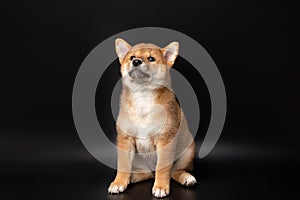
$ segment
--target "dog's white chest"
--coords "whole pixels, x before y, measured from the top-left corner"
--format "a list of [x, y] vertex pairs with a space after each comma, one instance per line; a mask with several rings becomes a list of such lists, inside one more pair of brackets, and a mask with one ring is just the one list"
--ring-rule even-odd
[[142, 91], [140, 92], [135, 92], [132, 96], [131, 100], [132, 106], [128, 110], [130, 118], [131, 123], [130, 124], [131, 128], [136, 131], [134, 131], [134, 135], [138, 138], [146, 138], [150, 136], [150, 135], [154, 135], [158, 133], [158, 131], [162, 129], [163, 124], [164, 120], [160, 119], [163, 115], [163, 110], [160, 105], [155, 103], [155, 98], [152, 91]]
[[166, 113], [164, 109], [161, 105], [156, 103], [155, 98], [156, 98], [155, 93], [151, 90], [145, 90], [133, 92], [129, 98], [129, 101], [124, 110], [124, 114], [119, 115], [118, 122], [119, 127], [125, 132], [130, 135], [132, 135], [138, 138], [146, 139], [161, 132], [164, 126], [166, 119]]
[[133, 93], [131, 100], [133, 105], [132, 104], [133, 109], [131, 110], [133, 115], [134, 113], [138, 118], [143, 119], [149, 117], [151, 114], [151, 109], [153, 108], [154, 104], [154, 95], [149, 91], [140, 91], [142, 92], [137, 92]]

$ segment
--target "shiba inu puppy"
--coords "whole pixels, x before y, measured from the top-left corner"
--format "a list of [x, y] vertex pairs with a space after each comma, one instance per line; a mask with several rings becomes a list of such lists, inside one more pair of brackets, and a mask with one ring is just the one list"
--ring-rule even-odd
[[193, 167], [193, 160], [195, 152], [195, 144], [192, 136], [189, 130], [187, 122], [182, 110], [177, 102], [171, 86], [170, 68], [172, 67], [178, 54], [179, 48], [179, 44], [174, 42], [163, 48], [161, 48], [153, 44], [148, 44], [142, 43], [132, 46], [122, 39], [116, 39], [115, 44], [116, 52], [119, 58], [121, 65], [122, 82], [123, 86], [120, 101], [120, 109], [117, 121], [118, 170], [115, 179], [110, 185], [108, 189], [108, 193], [119, 193], [124, 191], [130, 182], [134, 183], [155, 177], [154, 185], [152, 189], [152, 194], [159, 199], [170, 194], [170, 179], [172, 178], [179, 183], [183, 185], [190, 186], [196, 184], [196, 179], [190, 173]]

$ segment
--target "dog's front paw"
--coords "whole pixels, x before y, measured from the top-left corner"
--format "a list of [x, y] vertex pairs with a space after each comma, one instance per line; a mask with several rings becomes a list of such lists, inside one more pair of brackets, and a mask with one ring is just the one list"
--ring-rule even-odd
[[124, 191], [127, 187], [128, 183], [125, 182], [115, 181], [111, 183], [108, 189], [108, 193], [113, 194], [119, 193]]
[[162, 198], [168, 195], [169, 195], [169, 186], [156, 186], [154, 185], [152, 189], [152, 194], [157, 198]]

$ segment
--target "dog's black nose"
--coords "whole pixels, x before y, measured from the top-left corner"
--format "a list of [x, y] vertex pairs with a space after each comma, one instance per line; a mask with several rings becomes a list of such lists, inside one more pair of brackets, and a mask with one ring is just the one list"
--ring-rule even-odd
[[138, 59], [134, 59], [132, 62], [133, 66], [137, 67], [138, 66], [142, 64], [142, 61]]

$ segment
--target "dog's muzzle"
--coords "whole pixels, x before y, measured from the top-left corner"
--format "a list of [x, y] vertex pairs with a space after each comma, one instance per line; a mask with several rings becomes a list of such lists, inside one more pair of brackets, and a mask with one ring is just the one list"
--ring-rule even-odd
[[132, 69], [129, 73], [129, 76], [133, 78], [140, 79], [149, 77], [149, 75], [143, 72], [142, 71], [135, 67], [136, 68]]

